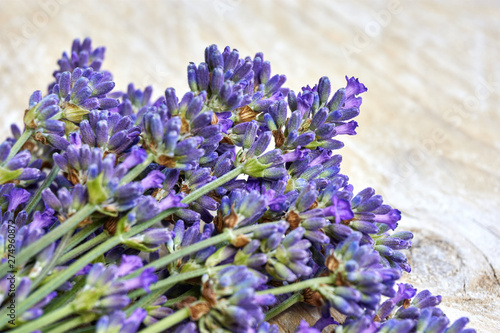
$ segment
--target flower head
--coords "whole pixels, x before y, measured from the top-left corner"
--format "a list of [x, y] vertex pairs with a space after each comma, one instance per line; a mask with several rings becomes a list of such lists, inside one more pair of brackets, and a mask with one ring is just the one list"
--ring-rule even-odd
[[67, 71], [56, 75], [56, 83], [53, 88], [52, 93], [58, 96], [63, 119], [76, 124], [79, 124], [89, 112], [96, 109], [105, 110], [118, 106], [118, 100], [111, 98], [105, 96], [113, 89], [115, 84], [101, 72], [95, 71], [90, 67], [85, 69], [77, 68], [71, 72]]
[[[212, 277], [204, 276], [203, 283], [202, 293], [210, 306], [209, 311], [200, 318], [200, 325], [214, 329], [218, 327], [231, 331], [247, 331], [251, 329], [256, 329], [264, 320], [264, 314], [263, 307], [271, 305], [275, 302], [275, 297], [271, 295], [256, 295], [255, 290], [260, 288], [267, 280], [265, 276], [257, 272], [251, 270], [243, 266], [231, 266], [222, 270]], [[219, 314], [223, 314], [222, 318]]]
[[107, 315], [101, 316], [97, 322], [96, 327], [96, 333], [133, 333], [137, 332], [141, 324], [147, 316], [147, 311], [141, 308], [137, 308], [127, 319], [125, 312], [119, 311], [115, 311]]
[[24, 150], [18, 153], [8, 160], [7, 159], [11, 149], [11, 145], [9, 142], [5, 142], [0, 145], [0, 185], [14, 180], [27, 181], [38, 180], [42, 173], [38, 168], [32, 168], [30, 163], [31, 155], [28, 150]]
[[88, 311], [92, 309], [96, 309], [106, 313], [122, 309], [130, 303], [127, 293], [136, 289], [144, 289], [148, 291], [151, 284], [157, 281], [157, 277], [154, 273], [154, 268], [148, 268], [143, 270], [140, 275], [129, 279], [120, 279], [142, 267], [142, 262], [140, 258], [135, 256], [127, 256], [123, 255], [120, 266], [113, 265], [105, 266], [101, 263], [94, 264], [87, 275], [86, 284], [76, 297], [78, 301], [76, 307], [82, 311]]
[[92, 48], [92, 43], [91, 39], [87, 37], [82, 42], [78, 39], [73, 40], [70, 54], [63, 51], [62, 58], [57, 61], [60, 69], [54, 72], [54, 78], [58, 74], [67, 71], [71, 72], [77, 68], [86, 68], [91, 67], [94, 71], [99, 71], [103, 62], [105, 53], [105, 47]]

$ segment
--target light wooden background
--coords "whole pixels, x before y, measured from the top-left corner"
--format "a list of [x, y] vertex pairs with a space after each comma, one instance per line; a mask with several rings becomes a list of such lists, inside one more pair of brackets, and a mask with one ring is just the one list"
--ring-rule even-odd
[[[344, 151], [343, 171], [358, 190], [371, 185], [391, 204], [404, 212], [400, 228], [414, 231], [415, 241], [410, 256], [414, 272], [405, 279], [418, 287], [443, 295], [443, 307], [452, 319], [467, 315], [478, 332], [498, 332], [500, 328], [500, 230], [499, 226], [500, 180], [499, 92], [500, 88], [500, 3], [496, 1], [405, 1], [254, 1], [232, 0], [200, 1], [77, 1], [60, 0], [20, 1], [0, 0], [0, 109], [3, 139], [11, 122], [20, 122], [30, 94], [37, 89], [45, 90], [61, 51], [69, 49], [74, 37], [92, 36], [96, 45], [107, 45], [107, 54], [104, 68], [113, 71], [118, 89], [124, 89], [130, 81], [141, 87], [152, 83], [158, 96], [170, 85], [181, 91], [187, 90], [185, 69], [189, 61], [202, 62], [204, 47], [213, 43], [238, 49], [242, 55], [252, 55], [263, 50], [266, 59], [271, 61], [273, 73], [287, 74], [289, 87], [297, 91], [306, 84], [315, 84], [321, 75], [329, 75], [335, 88], [345, 85], [344, 75], [359, 77], [367, 86], [357, 136], [347, 139]], [[284, 330], [297, 324], [300, 318], [295, 314], [280, 317]], [[303, 307], [295, 310], [304, 318], [311, 320], [312, 309]]]

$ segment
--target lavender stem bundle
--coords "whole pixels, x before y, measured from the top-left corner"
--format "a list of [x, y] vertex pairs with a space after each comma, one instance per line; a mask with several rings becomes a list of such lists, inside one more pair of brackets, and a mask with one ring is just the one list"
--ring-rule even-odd
[[341, 135], [355, 135], [365, 86], [353, 77], [346, 77], [347, 85], [333, 92], [327, 76], [297, 93], [285, 87], [286, 76], [271, 73], [271, 66], [261, 53], [243, 59], [235, 48], [218, 49], [214, 44], [205, 49], [205, 62], [188, 64], [187, 75], [190, 91], [181, 96], [172, 88], [167, 88], [164, 96], [154, 100], [151, 86], [141, 90], [130, 84], [126, 92], [117, 92], [110, 72], [101, 69], [106, 48], [93, 48], [89, 38], [72, 42], [71, 54], [63, 53], [46, 94], [36, 90], [31, 96], [24, 117], [24, 131], [12, 124], [12, 136], [0, 145], [0, 204], [2, 223], [0, 230], [0, 330], [15, 332], [65, 332], [69, 331], [106, 333], [161, 332], [279, 332], [278, 325], [268, 322], [300, 301], [317, 307], [321, 315], [315, 324], [302, 321], [294, 332], [311, 333], [334, 327], [335, 332], [475, 332], [466, 328], [467, 317], [451, 323], [438, 306], [442, 298], [398, 282], [403, 272], [412, 271], [404, 252], [412, 245], [413, 233], [397, 229], [402, 213], [388, 205], [370, 187], [356, 193], [347, 176], [340, 173], [341, 155], [334, 153], [342, 147]]

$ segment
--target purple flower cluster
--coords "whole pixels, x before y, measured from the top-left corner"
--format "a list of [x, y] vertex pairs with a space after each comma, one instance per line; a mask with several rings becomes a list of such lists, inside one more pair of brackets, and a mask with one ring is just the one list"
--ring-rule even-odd
[[106, 313], [123, 309], [130, 303], [130, 299], [126, 294], [131, 291], [140, 288], [147, 290], [152, 283], [156, 282], [158, 278], [154, 273], [154, 269], [150, 268], [143, 270], [139, 276], [127, 279], [126, 276], [143, 266], [141, 258], [134, 256], [129, 256], [123, 255], [119, 266], [113, 265], [106, 266], [101, 263], [94, 264], [88, 271], [85, 285], [76, 297], [75, 306], [77, 311], [89, 311], [93, 309]]
[[256, 295], [256, 290], [263, 287], [267, 279], [264, 275], [258, 273], [244, 266], [231, 266], [220, 271], [213, 277], [204, 276], [201, 293], [206, 301], [210, 306], [210, 310], [200, 318], [200, 330], [216, 331], [223, 329], [232, 332], [248, 332], [262, 323], [265, 316], [263, 310], [263, 306], [273, 305], [276, 301], [274, 295]]
[[[225, 332], [276, 333], [279, 327], [267, 321], [300, 300], [318, 307], [322, 317], [311, 326], [303, 320], [295, 331], [299, 333], [319, 333], [327, 326], [336, 324], [336, 332], [473, 332], [464, 328], [467, 319], [461, 318], [452, 325], [437, 306], [442, 298], [425, 291], [418, 292], [410, 285], [396, 283], [403, 273], [412, 271], [404, 251], [412, 246], [413, 233], [397, 229], [402, 212], [386, 204], [370, 187], [355, 193], [347, 175], [340, 174], [342, 135], [355, 135], [365, 86], [354, 77], [346, 77], [346, 85], [334, 91], [327, 76], [297, 92], [285, 87], [286, 75], [271, 73], [271, 65], [260, 52], [253, 57], [241, 57], [237, 49], [207, 46], [203, 63], [187, 65], [188, 92], [182, 95], [168, 87], [163, 96], [153, 99], [153, 88], [138, 89], [130, 83], [126, 92], [116, 92], [111, 73], [101, 70], [105, 47], [93, 48], [89, 39], [75, 40], [69, 53], [63, 53], [46, 96], [37, 90], [31, 95], [24, 119], [25, 130], [12, 126], [13, 137], [0, 144], [0, 253], [1, 257], [0, 304], [4, 312], [13, 298], [11, 285], [16, 288], [19, 316], [8, 323], [0, 316], [0, 330], [11, 328], [20, 333], [62, 325], [67, 329], [95, 326], [96, 332]], [[331, 309], [345, 317], [333, 318]]]
[[439, 308], [435, 307], [441, 302], [441, 296], [433, 296], [427, 289], [416, 294], [416, 290], [411, 285], [400, 283], [394, 297], [388, 299], [380, 305], [376, 312], [356, 319], [349, 319], [343, 325], [336, 328], [336, 333], [349, 332], [397, 332], [408, 333], [412, 332], [459, 333], [471, 333], [476, 330], [464, 328], [470, 320], [464, 317], [460, 318], [450, 325], [450, 321]]

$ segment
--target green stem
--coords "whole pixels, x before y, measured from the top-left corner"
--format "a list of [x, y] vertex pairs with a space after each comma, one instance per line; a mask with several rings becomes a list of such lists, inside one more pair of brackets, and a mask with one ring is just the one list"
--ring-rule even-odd
[[298, 292], [277, 306], [268, 311], [265, 316], [265, 320], [268, 321], [297, 303], [303, 301], [304, 298], [301, 292]]
[[31, 129], [25, 129], [25, 130], [19, 138], [12, 147], [7, 157], [3, 163], [2, 162], [2, 166], [4, 165], [14, 157], [19, 151], [26, 142], [31, 136], [33, 134], [33, 130]]
[[10, 331], [10, 333], [23, 333], [41, 329], [46, 326], [51, 324], [56, 321], [61, 319], [73, 313], [73, 308], [70, 304], [66, 306], [41, 317], [33, 321], [28, 322], [18, 328]]
[[334, 280], [332, 276], [328, 276], [324, 277], [320, 277], [307, 280], [280, 287], [264, 290], [256, 292], [256, 295], [264, 295], [268, 294], [277, 295], [282, 294], [299, 291], [308, 288], [314, 288], [320, 284], [333, 284]]
[[109, 238], [109, 234], [105, 229], [102, 233], [88, 241], [84, 243], [70, 251], [64, 254], [57, 263], [62, 264], [78, 256], [101, 243], [105, 240]]
[[132, 304], [125, 312], [127, 317], [131, 315], [133, 311], [140, 307], [144, 309], [145, 308], [150, 304], [152, 303], [159, 297], [164, 293], [170, 289], [172, 285], [168, 285], [167, 287], [163, 288], [159, 288], [155, 291], [151, 291], [147, 296], [142, 297]]
[[121, 179], [120, 184], [121, 185], [127, 184], [128, 183], [134, 180], [138, 176], [152, 163], [154, 159], [154, 155], [150, 153], [149, 153], [145, 161], [140, 164], [136, 166], [131, 170]]
[[93, 325], [87, 327], [76, 329], [78, 330], [74, 330], [70, 333], [94, 333], [96, 331], [96, 327]]
[[[73, 229], [83, 220], [90, 215], [96, 210], [96, 205], [88, 204], [80, 210], [63, 223], [62, 223], [26, 248], [16, 255], [16, 265], [20, 266], [27, 262], [35, 255], [50, 244], [58, 239], [65, 234], [69, 232]], [[0, 278], [6, 275], [8, 271], [7, 262], [6, 262], [0, 266]]]
[[59, 169], [55, 164], [41, 185], [37, 190], [34, 196], [32, 197], [25, 210], [27, 214], [30, 214], [38, 203], [41, 197], [41, 194], [43, 190], [51, 185], [57, 174], [59, 170]]
[[140, 331], [139, 333], [150, 333], [163, 332], [167, 329], [175, 325], [183, 320], [188, 318], [190, 315], [190, 311], [188, 307], [185, 307], [170, 315], [166, 317], [152, 325]]
[[100, 220], [98, 220], [88, 225], [76, 233], [71, 239], [66, 248], [66, 251], [69, 251], [79, 244], [91, 234], [101, 227], [104, 223]]
[[[203, 268], [175, 275], [154, 284], [149, 287], [151, 293], [145, 296], [140, 299], [127, 309], [126, 313], [128, 317], [135, 309], [140, 307], [144, 308], [153, 302], [167, 291], [178, 283], [197, 277], [198, 277], [210, 272], [215, 272], [227, 267], [231, 265], [223, 265], [218, 267], [208, 268]], [[143, 295], [147, 292], [143, 289], [139, 289], [128, 294], [129, 298], [133, 299]], [[182, 299], [190, 295], [182, 295]], [[167, 306], [166, 303], [171, 304], [167, 301], [163, 306]], [[193, 290], [188, 291], [193, 293]], [[172, 304], [176, 304], [176, 302]]]
[[62, 307], [67, 303], [73, 299], [75, 295], [79, 292], [81, 288], [83, 288], [86, 282], [85, 276], [81, 276], [77, 277], [76, 282], [71, 289], [65, 292], [60, 296], [50, 302], [48, 306], [44, 309], [44, 312], [48, 313]]
[[68, 320], [61, 323], [56, 323], [48, 327], [43, 331], [45, 332], [56, 333], [66, 333], [70, 331], [74, 328], [83, 325], [92, 321], [97, 318], [97, 314], [91, 313], [92, 314], [87, 314], [84, 316], [80, 316], [75, 318], [69, 319]]
[[197, 295], [199, 292], [193, 288], [187, 291], [183, 294], [175, 298], [167, 300], [166, 302], [161, 305], [165, 307], [170, 307], [184, 300], [188, 297]]
[[199, 198], [205, 194], [210, 192], [223, 185], [229, 181], [235, 178], [239, 175], [243, 173], [243, 165], [240, 165], [226, 174], [209, 183], [198, 189], [192, 192], [188, 195], [181, 201], [184, 203], [189, 203], [194, 201]]
[[72, 232], [67, 232], [69, 233], [65, 234], [58, 246], [54, 252], [50, 261], [42, 270], [38, 276], [33, 280], [31, 286], [31, 290], [35, 290], [35, 289], [43, 280], [46, 276], [55, 266], [58, 262], [58, 258], [59, 259], [63, 253], [67, 244], [72, 236]]

